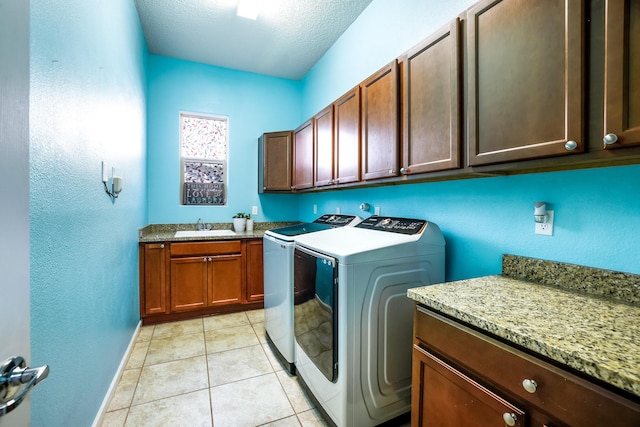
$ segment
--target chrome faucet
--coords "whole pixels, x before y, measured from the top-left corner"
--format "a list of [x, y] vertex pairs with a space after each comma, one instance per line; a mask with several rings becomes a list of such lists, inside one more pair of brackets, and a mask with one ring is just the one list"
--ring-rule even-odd
[[197, 222], [197, 230], [200, 231], [204, 230], [204, 224], [201, 218], [199, 218]]

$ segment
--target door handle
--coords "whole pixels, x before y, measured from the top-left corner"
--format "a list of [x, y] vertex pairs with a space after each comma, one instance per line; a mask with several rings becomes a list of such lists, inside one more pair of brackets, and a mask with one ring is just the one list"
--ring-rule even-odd
[[0, 416], [4, 415], [17, 407], [23, 400], [31, 388], [47, 377], [49, 373], [49, 368], [47, 364], [37, 368], [27, 368], [24, 358], [17, 356], [5, 360], [0, 367]]

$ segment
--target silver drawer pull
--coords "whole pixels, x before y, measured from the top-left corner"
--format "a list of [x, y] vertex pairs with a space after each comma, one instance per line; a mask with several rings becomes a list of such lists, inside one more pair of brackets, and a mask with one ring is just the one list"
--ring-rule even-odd
[[[0, 416], [4, 415], [14, 409], [23, 401], [30, 389], [48, 376], [49, 370], [48, 364], [37, 368], [25, 368], [26, 364], [24, 358], [17, 356], [5, 361], [0, 367]], [[24, 387], [9, 395], [9, 386], [17, 387], [16, 386], [24, 385]]]
[[532, 394], [536, 392], [538, 386], [536, 381], [531, 379], [525, 379], [521, 382], [523, 387], [527, 392]]
[[513, 426], [516, 424], [517, 418], [515, 414], [513, 413], [504, 413], [503, 415], [503, 419], [505, 423], [509, 426]]

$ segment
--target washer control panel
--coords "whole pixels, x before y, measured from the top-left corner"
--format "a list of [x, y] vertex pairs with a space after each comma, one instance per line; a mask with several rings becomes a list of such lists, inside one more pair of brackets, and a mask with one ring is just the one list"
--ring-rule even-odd
[[393, 217], [371, 216], [355, 226], [358, 228], [391, 232], [410, 235], [418, 234], [423, 230], [427, 223], [426, 220]]
[[333, 227], [339, 227], [346, 226], [352, 223], [357, 217], [354, 215], [329, 214], [325, 214], [313, 221], [315, 223], [319, 223], [329, 225]]

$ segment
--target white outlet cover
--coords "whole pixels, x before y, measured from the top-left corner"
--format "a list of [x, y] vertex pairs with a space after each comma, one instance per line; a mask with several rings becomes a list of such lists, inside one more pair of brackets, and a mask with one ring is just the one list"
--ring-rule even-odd
[[252, 210], [251, 214], [253, 215], [257, 215], [258, 213], [258, 207], [256, 206], [252, 206]]
[[380, 208], [379, 206], [375, 206], [374, 209], [374, 215], [379, 216], [380, 214]]
[[546, 223], [535, 223], [535, 234], [553, 236], [554, 220], [554, 210], [546, 210], [548, 217]]

